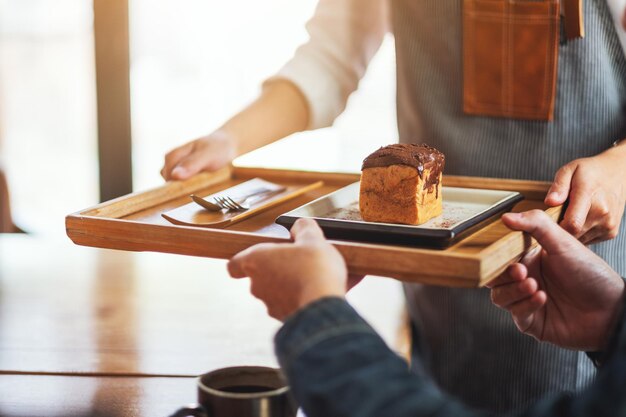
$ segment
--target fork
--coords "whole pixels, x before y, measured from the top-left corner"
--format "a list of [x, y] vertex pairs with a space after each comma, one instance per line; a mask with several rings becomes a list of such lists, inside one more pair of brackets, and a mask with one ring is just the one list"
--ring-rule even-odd
[[264, 198], [284, 191], [287, 187], [282, 187], [277, 189], [261, 188], [257, 189], [243, 197], [235, 198], [227, 196], [219, 196], [213, 197], [212, 201], [210, 201], [195, 195], [191, 195], [192, 200], [204, 208], [210, 211], [219, 211], [223, 210], [232, 211], [238, 211], [247, 210], [251, 207], [247, 203], [249, 199], [256, 198]]
[[250, 209], [249, 201], [253, 199], [256, 200], [261, 199], [265, 199], [274, 195], [279, 194], [285, 191], [286, 187], [281, 187], [274, 190], [270, 190], [263, 192], [254, 193], [242, 198], [236, 200], [233, 198], [226, 196], [221, 196], [215, 197], [215, 201], [220, 205], [228, 208], [228, 210], [237, 211], [245, 211]]
[[250, 209], [250, 205], [248, 202], [251, 200], [264, 199], [269, 197], [283, 192], [287, 187], [282, 187], [277, 189], [254, 193], [240, 199], [234, 199], [228, 196], [218, 196], [214, 198], [218, 205], [225, 207], [229, 210], [236, 211], [244, 211]]

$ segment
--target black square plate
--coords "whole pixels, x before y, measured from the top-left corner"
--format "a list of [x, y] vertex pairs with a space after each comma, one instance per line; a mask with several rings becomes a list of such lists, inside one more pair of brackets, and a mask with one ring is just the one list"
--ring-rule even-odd
[[359, 181], [279, 216], [275, 222], [288, 228], [299, 218], [305, 217], [315, 219], [324, 231], [327, 238], [366, 242], [387, 243], [412, 246], [422, 246], [444, 248], [497, 219], [499, 214], [507, 211], [524, 198], [520, 193], [512, 191], [447, 187], [442, 187], [443, 203], [443, 214], [419, 226], [386, 223], [366, 222], [360, 216], [358, 203], [359, 195]]

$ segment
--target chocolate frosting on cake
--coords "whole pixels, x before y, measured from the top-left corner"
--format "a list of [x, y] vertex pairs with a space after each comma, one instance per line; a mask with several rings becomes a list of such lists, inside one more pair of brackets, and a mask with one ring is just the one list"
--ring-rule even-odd
[[393, 165], [404, 165], [416, 168], [420, 177], [423, 178], [424, 169], [430, 169], [430, 174], [426, 180], [424, 186], [425, 189], [433, 185], [438, 185], [439, 179], [439, 175], [443, 170], [445, 163], [445, 155], [436, 149], [425, 144], [392, 144], [378, 149], [363, 160], [362, 170], [375, 167], [387, 167]]
[[393, 144], [380, 148], [371, 154], [363, 160], [362, 170], [374, 167], [386, 167], [392, 165], [406, 165], [416, 168], [421, 176], [425, 168], [437, 171], [437, 176], [443, 168], [445, 161], [445, 156], [436, 149], [425, 144], [420, 145], [416, 144]]

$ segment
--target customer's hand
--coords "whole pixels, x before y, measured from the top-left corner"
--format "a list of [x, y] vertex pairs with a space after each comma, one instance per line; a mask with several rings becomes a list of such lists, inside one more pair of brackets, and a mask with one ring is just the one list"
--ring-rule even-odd
[[569, 197], [569, 206], [560, 225], [585, 244], [591, 244], [615, 238], [618, 233], [626, 201], [626, 144], [611, 149], [593, 157], [578, 159], [571, 162], [560, 168], [546, 197], [545, 203], [550, 206], [562, 205]]
[[509, 228], [530, 233], [541, 245], [518, 263], [511, 265], [505, 273], [490, 283], [492, 301], [500, 307], [509, 311], [519, 330], [540, 340], [550, 342], [562, 347], [581, 350], [601, 350], [607, 342], [621, 307], [624, 291], [624, 280], [600, 258], [560, 227], [546, 214], [538, 209], [523, 213], [508, 213], [501, 218]]
[[184, 180], [202, 171], [214, 171], [227, 165], [234, 159], [237, 153], [236, 142], [233, 136], [222, 130], [218, 130], [207, 136], [194, 140], [176, 148], [169, 152], [165, 157], [164, 165], [161, 171], [162, 177], [166, 180]]
[[235, 278], [251, 277], [251, 293], [265, 303], [271, 316], [281, 321], [299, 309], [316, 300], [328, 296], [344, 296], [347, 290], [348, 282], [347, 268], [341, 255], [331, 244], [326, 241], [321, 230], [315, 221], [310, 219], [299, 219], [290, 230], [295, 243], [281, 244], [260, 244], [247, 249], [234, 256], [228, 264], [229, 274]]

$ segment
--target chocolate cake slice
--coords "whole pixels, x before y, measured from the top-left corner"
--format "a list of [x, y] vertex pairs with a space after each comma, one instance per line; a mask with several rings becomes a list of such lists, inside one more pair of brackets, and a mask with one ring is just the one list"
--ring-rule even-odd
[[445, 156], [436, 149], [425, 144], [394, 144], [380, 148], [363, 160], [360, 188], [359, 205], [361, 216], [365, 221], [417, 225], [441, 214], [443, 209], [441, 191], [442, 173], [445, 162]]

